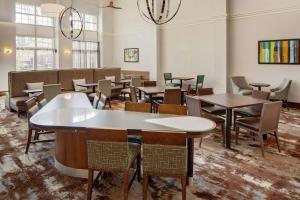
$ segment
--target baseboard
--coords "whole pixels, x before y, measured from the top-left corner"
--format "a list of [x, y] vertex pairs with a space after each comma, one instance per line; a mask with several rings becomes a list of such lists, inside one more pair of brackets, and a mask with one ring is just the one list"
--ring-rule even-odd
[[300, 103], [294, 102], [288, 102], [288, 106], [291, 108], [293, 108], [300, 109]]

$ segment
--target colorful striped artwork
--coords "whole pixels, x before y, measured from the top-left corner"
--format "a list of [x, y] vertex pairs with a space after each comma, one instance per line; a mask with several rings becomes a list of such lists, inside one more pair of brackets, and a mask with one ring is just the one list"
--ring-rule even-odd
[[295, 39], [291, 40], [280, 40], [264, 41], [260, 41], [259, 44], [259, 64], [300, 64], [300, 39]]

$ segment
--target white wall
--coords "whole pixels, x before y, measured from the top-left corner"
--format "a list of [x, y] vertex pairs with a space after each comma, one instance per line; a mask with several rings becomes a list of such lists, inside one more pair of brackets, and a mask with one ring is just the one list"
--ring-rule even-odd
[[245, 1], [235, 0], [231, 0], [230, 9], [231, 9], [230, 32], [230, 57], [231, 75], [242, 75], [246, 76], [249, 82], [259, 82], [270, 83], [273, 87], [279, 85], [283, 78], [288, 78], [293, 80], [292, 87], [290, 92], [289, 101], [296, 102], [300, 102], [300, 65], [262, 65], [258, 64], [258, 46], [257, 42], [260, 40], [296, 38], [300, 38], [299, 18], [300, 20], [300, 1], [296, 0], [249, 0]]

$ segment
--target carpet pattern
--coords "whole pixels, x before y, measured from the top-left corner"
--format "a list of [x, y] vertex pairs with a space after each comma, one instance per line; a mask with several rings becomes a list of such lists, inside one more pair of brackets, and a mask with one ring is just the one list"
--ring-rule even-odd
[[[221, 146], [220, 130], [215, 130], [213, 135], [203, 140], [202, 148], [198, 148], [198, 143], [196, 139], [195, 148], [194, 175], [192, 184], [188, 188], [187, 199], [291, 199], [300, 199], [300, 110], [282, 111], [279, 135], [282, 152], [278, 152], [274, 138], [269, 137], [265, 144], [266, 158], [262, 158], [258, 141], [254, 141], [245, 133], [240, 134], [240, 145], [232, 145], [234, 150], [228, 150]], [[15, 113], [11, 113], [4, 109], [4, 99], [0, 96], [0, 199], [73, 199], [86, 199], [87, 179], [68, 177], [58, 172], [54, 167], [53, 151], [54, 143], [31, 145], [28, 155], [24, 154], [27, 136], [27, 124], [25, 116], [19, 119]], [[168, 178], [154, 177], [149, 186], [148, 199], [181, 199], [181, 188], [179, 180]], [[120, 174], [113, 174], [98, 182], [95, 187], [93, 194], [93, 199], [121, 199], [122, 178]], [[135, 181], [129, 193], [129, 199], [142, 199], [142, 184]], [[113, 109], [123, 109], [123, 104], [118, 101], [113, 101]]]

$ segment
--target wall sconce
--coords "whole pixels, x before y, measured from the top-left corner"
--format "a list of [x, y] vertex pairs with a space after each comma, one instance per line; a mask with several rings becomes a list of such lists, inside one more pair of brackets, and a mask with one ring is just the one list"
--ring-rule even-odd
[[3, 51], [4, 54], [11, 54], [12, 53], [12, 49], [8, 48], [4, 48]]
[[69, 55], [73, 52], [69, 49], [65, 49], [64, 52], [64, 54]]

